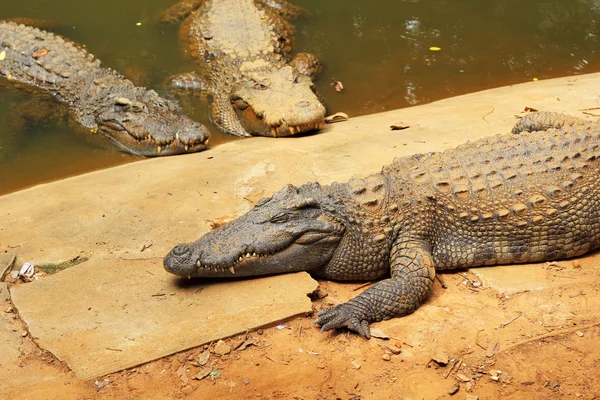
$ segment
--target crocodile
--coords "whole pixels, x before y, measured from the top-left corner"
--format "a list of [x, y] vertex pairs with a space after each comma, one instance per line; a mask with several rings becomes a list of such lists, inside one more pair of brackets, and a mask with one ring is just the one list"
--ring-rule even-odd
[[0, 23], [0, 83], [14, 87], [31, 89], [35, 92], [49, 94], [60, 102], [67, 105], [70, 117], [84, 130], [108, 139], [123, 151], [142, 156], [159, 156], [204, 150], [210, 135], [206, 127], [190, 119], [182, 113], [176, 104], [159, 96], [155, 91], [136, 86], [129, 80], [110, 68], [103, 67], [98, 59], [78, 45], [58, 35], [30, 26], [5, 21]]
[[320, 311], [315, 322], [323, 331], [345, 327], [366, 338], [370, 337], [369, 323], [406, 315], [416, 310], [427, 298], [433, 284], [436, 270], [555, 260], [579, 256], [600, 246], [600, 125], [558, 114], [530, 114], [518, 122], [512, 134], [498, 135], [467, 143], [446, 151], [398, 158], [378, 173], [362, 178], [356, 177], [345, 183], [288, 185], [271, 197], [262, 199], [246, 214], [206, 234], [195, 242], [176, 245], [164, 259], [164, 269], [179, 276], [215, 278], [262, 275], [307, 270], [318, 277], [336, 280], [374, 280], [389, 275], [349, 301]]
[[321, 66], [320, 61], [316, 57], [306, 53], [300, 53], [291, 61], [288, 56], [291, 50], [292, 28], [286, 17], [300, 13], [299, 9], [283, 0], [186, 0], [171, 7], [160, 19], [166, 23], [182, 20], [180, 35], [189, 56], [198, 63], [203, 75], [188, 72], [171, 78], [169, 83], [179, 91], [200, 91], [211, 95], [210, 118], [221, 130], [240, 137], [258, 136], [281, 137], [322, 129], [324, 121], [325, 109], [318, 97], [312, 80]]

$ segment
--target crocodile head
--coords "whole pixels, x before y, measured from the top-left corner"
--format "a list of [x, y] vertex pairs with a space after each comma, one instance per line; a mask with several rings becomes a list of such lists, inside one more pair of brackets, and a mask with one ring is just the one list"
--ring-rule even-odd
[[193, 152], [205, 149], [210, 135], [206, 127], [186, 117], [174, 103], [162, 98], [155, 91], [135, 90], [141, 88], [133, 88], [120, 96], [112, 96], [102, 111], [95, 116], [95, 122], [98, 126], [97, 131], [116, 143], [123, 150], [137, 155], [151, 157]]
[[325, 109], [316, 95], [314, 84], [308, 76], [298, 73], [289, 65], [281, 67], [274, 66], [262, 60], [243, 63], [240, 69], [241, 76], [233, 90], [231, 100], [234, 109], [246, 131], [254, 135], [280, 137], [321, 129], [324, 121]]
[[261, 200], [245, 215], [208, 233], [193, 243], [181, 244], [173, 248], [164, 260], [164, 268], [177, 276], [212, 277], [253, 276], [316, 269], [327, 264], [333, 255], [344, 233], [344, 226], [335, 220], [332, 214], [322, 208], [318, 201], [310, 195], [310, 184], [298, 188], [288, 185], [270, 198]]

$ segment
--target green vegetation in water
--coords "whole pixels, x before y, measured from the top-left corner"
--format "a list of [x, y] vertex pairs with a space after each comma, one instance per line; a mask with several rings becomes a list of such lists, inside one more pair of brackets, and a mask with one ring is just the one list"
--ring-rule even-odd
[[43, 272], [49, 274], [49, 275], [54, 274], [63, 270], [80, 264], [89, 260], [89, 257], [84, 257], [78, 256], [70, 260], [58, 263], [49, 263], [35, 266], [38, 270]]

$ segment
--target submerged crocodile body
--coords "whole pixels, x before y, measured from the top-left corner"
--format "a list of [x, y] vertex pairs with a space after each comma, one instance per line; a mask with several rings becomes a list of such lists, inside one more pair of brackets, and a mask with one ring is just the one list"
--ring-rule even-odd
[[270, 198], [261, 200], [247, 214], [206, 234], [196, 242], [176, 246], [163, 261], [166, 270], [180, 276], [213, 277], [249, 276], [306, 270], [317, 276], [337, 280], [373, 280], [390, 273], [390, 277], [379, 282], [346, 303], [320, 311], [316, 322], [325, 330], [346, 327], [368, 338], [370, 322], [411, 314], [427, 297], [432, 287], [436, 270], [563, 259], [578, 256], [600, 246], [600, 125], [553, 114], [540, 114], [525, 117], [514, 129], [520, 134], [500, 135], [468, 143], [447, 151], [400, 158], [377, 174], [327, 186], [311, 183], [297, 188], [289, 185]]
[[15, 86], [25, 86], [46, 92], [68, 106], [71, 116], [83, 127], [90, 131], [107, 137], [123, 151], [143, 156], [157, 156], [198, 151], [205, 148], [210, 134], [205, 127], [183, 115], [175, 104], [161, 97], [154, 91], [138, 87], [113, 70], [103, 67], [98, 59], [77, 45], [54, 34], [32, 27], [10, 22], [0, 22], [0, 81], [9, 82]]
[[183, 90], [189, 89], [206, 91], [212, 96], [211, 119], [221, 130], [239, 136], [245, 137], [253, 135], [279, 137], [320, 129], [324, 121], [325, 109], [317, 97], [312, 80], [320, 64], [315, 57], [305, 53], [298, 54], [291, 62], [288, 58], [292, 32], [291, 26], [283, 16], [297, 13], [296, 8], [284, 0], [186, 0], [168, 9], [162, 19], [171, 22], [187, 17], [182, 25], [181, 32], [186, 50], [191, 57], [199, 63], [204, 76], [188, 73], [177, 76], [171, 80], [171, 85]]

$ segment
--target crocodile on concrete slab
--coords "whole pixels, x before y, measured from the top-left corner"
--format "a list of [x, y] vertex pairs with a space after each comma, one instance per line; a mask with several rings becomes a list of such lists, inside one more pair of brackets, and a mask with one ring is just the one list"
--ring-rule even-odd
[[138, 87], [113, 70], [102, 66], [99, 60], [79, 46], [57, 35], [29, 26], [8, 22], [0, 22], [0, 83], [6, 83], [13, 87], [23, 87], [51, 94], [54, 98], [67, 105], [71, 117], [88, 132], [101, 135], [114, 143], [120, 150], [142, 156], [158, 156], [198, 151], [206, 148], [209, 132], [205, 127], [183, 115], [175, 104], [161, 97], [154, 91]]
[[182, 91], [199, 90], [212, 95], [210, 115], [212, 120], [221, 130], [242, 137], [254, 135], [280, 137], [321, 129], [324, 121], [325, 109], [318, 97], [312, 80], [320, 67], [320, 63], [316, 57], [306, 53], [300, 53], [293, 60], [289, 60], [290, 44], [292, 40], [292, 28], [286, 17], [299, 13], [298, 8], [282, 0], [185, 0], [171, 7], [162, 17], [162, 21], [173, 22], [185, 19], [181, 28], [182, 41], [189, 56], [199, 63], [202, 74], [186, 73], [172, 78], [169, 84]]
[[179, 276], [214, 278], [262, 275], [304, 270], [323, 278], [335, 280], [373, 280], [390, 275], [348, 302], [319, 311], [316, 323], [324, 330], [346, 327], [365, 337], [370, 338], [369, 323], [413, 313], [426, 299], [431, 290], [436, 270], [555, 260], [579, 256], [600, 246], [600, 125], [556, 114], [540, 114], [525, 117], [517, 125], [517, 132], [524, 126], [536, 129], [515, 134], [498, 135], [468, 143], [446, 151], [399, 158], [376, 174], [326, 186], [312, 183], [296, 187], [289, 185], [269, 198], [262, 199], [245, 215], [208, 233], [195, 242], [176, 246], [164, 259], [164, 269]]

